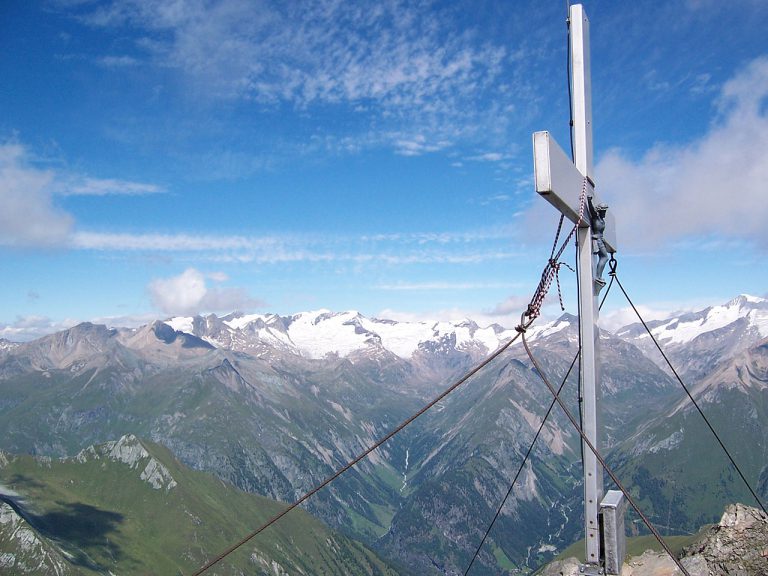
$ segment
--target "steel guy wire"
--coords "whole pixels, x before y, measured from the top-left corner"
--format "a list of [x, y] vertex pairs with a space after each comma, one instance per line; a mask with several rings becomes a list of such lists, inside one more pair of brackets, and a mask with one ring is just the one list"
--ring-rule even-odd
[[[542, 420], [510, 485], [508, 490], [483, 536], [469, 564], [464, 573], [464, 576], [468, 575], [485, 542], [502, 511], [524, 467], [527, 462], [538, 439], [554, 407], [556, 402], [552, 400]], [[562, 391], [573, 368], [578, 358], [578, 352], [572, 362], [558, 390], [558, 394]]]
[[525, 327], [520, 326], [524, 348], [540, 377], [552, 394], [557, 402], [585, 443], [622, 493], [626, 497], [628, 502], [640, 517], [662, 547], [672, 559], [685, 576], [691, 576], [679, 559], [675, 556], [649, 519], [645, 515], [628, 492], [594, 445], [585, 434], [571, 412], [560, 397], [558, 392], [548, 379], [535, 358], [525, 338]]
[[[557, 401], [553, 399], [550, 404], [540, 425], [512, 481], [508, 490], [483, 536], [467, 568], [463, 576], [467, 576], [480, 552], [496, 521], [500, 515], [531, 453], [534, 446]], [[569, 376], [581, 354], [581, 350], [580, 345], [558, 389], [558, 395], [562, 392]], [[599, 309], [601, 309], [610, 291], [614, 279], [612, 278], [599, 305]], [[582, 461], [583, 459], [583, 443], [580, 442], [582, 453]]]
[[684, 382], [661, 347], [647, 324], [642, 317], [627, 293], [617, 275], [616, 270], [616, 260], [612, 259], [609, 264], [610, 266], [610, 274], [616, 281], [619, 287], [656, 347], [661, 354], [665, 361], [677, 380], [713, 435], [753, 497], [764, 513], [768, 514], [766, 508], [761, 500], [726, 447], [718, 434]]
[[[280, 512], [276, 514], [256, 529], [206, 563], [191, 575], [199, 576], [272, 525], [327, 486], [364, 459], [372, 452], [383, 445], [419, 417], [429, 410], [493, 361], [507, 349], [521, 336], [522, 332], [518, 332], [517, 334], [478, 364], [450, 386], [395, 428], [335, 472]], [[526, 329], [532, 324], [533, 319], [524, 325]]]

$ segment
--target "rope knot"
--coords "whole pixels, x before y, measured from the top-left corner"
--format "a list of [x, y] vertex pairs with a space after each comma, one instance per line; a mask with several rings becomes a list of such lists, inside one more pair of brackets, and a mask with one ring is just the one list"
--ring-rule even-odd
[[609, 275], [613, 277], [617, 276], [616, 275], [617, 261], [614, 255], [612, 254], [608, 264], [609, 264]]

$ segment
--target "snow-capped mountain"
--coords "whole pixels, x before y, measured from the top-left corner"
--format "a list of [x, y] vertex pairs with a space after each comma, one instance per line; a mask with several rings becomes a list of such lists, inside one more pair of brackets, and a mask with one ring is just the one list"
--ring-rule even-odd
[[[163, 444], [190, 466], [211, 472], [242, 489], [292, 501], [407, 418], [489, 352], [516, 335], [514, 328], [482, 327], [475, 322], [399, 322], [366, 317], [358, 313], [319, 311], [289, 315], [259, 314], [174, 318], [136, 328], [110, 328], [86, 323], [0, 352], [0, 450], [55, 456], [72, 455], [88, 445], [135, 434]], [[421, 574], [437, 574], [432, 557], [446, 557], [446, 574], [464, 566], [505, 491], [552, 398], [521, 347], [517, 344], [373, 454], [310, 505], [310, 510], [335, 526], [375, 543], [378, 551]], [[621, 475], [640, 488], [639, 499], [653, 503], [651, 513], [673, 518], [680, 529], [693, 530], [740, 493], [722, 458], [715, 458], [710, 437], [675, 382], [637, 346], [649, 349], [650, 340], [637, 326], [601, 335], [604, 442]], [[766, 389], [768, 354], [760, 339], [765, 330], [766, 300], [742, 296], [726, 304], [651, 325], [714, 423], [728, 430], [723, 437], [751, 478], [768, 494]], [[573, 479], [579, 448], [576, 433], [553, 415], [543, 432], [522, 485], [502, 516], [493, 542], [524, 572], [550, 557], [553, 548], [577, 536], [580, 489]], [[577, 318], [565, 314], [555, 322], [537, 324], [527, 332], [544, 371], [558, 381], [567, 373], [578, 348]], [[498, 558], [490, 553], [478, 558], [487, 573], [499, 573]], [[577, 370], [572, 370], [564, 394], [575, 405]], [[424, 525], [437, 527], [425, 540]]]
[[19, 345], [17, 342], [13, 342], [3, 338], [0, 338], [0, 352], [13, 349]]
[[[487, 354], [514, 336], [517, 331], [494, 324], [483, 328], [468, 318], [460, 322], [401, 322], [367, 317], [355, 311], [334, 313], [324, 309], [283, 317], [273, 314], [245, 314], [235, 313], [221, 318], [211, 315], [204, 317], [175, 317], [164, 322], [173, 329], [195, 335], [218, 347], [252, 353], [275, 348], [308, 358], [319, 359], [331, 354], [346, 358], [353, 354], [385, 350], [402, 359], [410, 360], [416, 352], [457, 351], [467, 353], [474, 357]], [[529, 337], [533, 339], [563, 330], [569, 325], [569, 321], [559, 320], [532, 329]]]
[[[747, 349], [768, 336], [768, 299], [743, 294], [722, 305], [709, 307], [701, 311], [688, 313], [664, 320], [648, 322], [651, 332], [680, 371], [691, 380], [698, 380], [719, 367], [721, 361]], [[638, 346], [652, 358], [661, 362], [661, 358], [643, 326], [637, 322], [618, 330], [616, 335]]]
[[[652, 333], [663, 344], [682, 344], [690, 342], [703, 334], [725, 328], [734, 323], [743, 319], [747, 324], [745, 328], [755, 336], [762, 338], [768, 337], [768, 299], [742, 294], [723, 305], [710, 307], [698, 312], [690, 313], [664, 320], [649, 323]], [[647, 338], [647, 334], [641, 324], [632, 324], [619, 330], [616, 335], [625, 338]]]

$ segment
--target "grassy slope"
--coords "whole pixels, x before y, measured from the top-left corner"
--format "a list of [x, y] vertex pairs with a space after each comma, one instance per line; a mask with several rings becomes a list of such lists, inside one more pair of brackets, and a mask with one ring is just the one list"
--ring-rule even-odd
[[[661, 553], [663, 549], [653, 535], [642, 535], [644, 536], [631, 537], [627, 538], [627, 556], [634, 557], [642, 555], [645, 551], [650, 550]], [[709, 527], [708, 525], [701, 528], [700, 532], [692, 535], [674, 536], [663, 536], [664, 540], [667, 545], [674, 554], [678, 555], [682, 552], [683, 548], [695, 542]], [[583, 562], [585, 558], [585, 545], [583, 539], [572, 544], [557, 555], [554, 560], [561, 560], [574, 557]]]
[[[146, 461], [135, 469], [103, 458], [80, 463], [72, 460], [44, 462], [28, 457], [16, 457], [0, 471], [0, 481], [25, 497], [24, 508], [32, 523], [43, 535], [61, 542], [74, 556], [74, 562], [87, 572], [89, 567], [100, 571], [111, 569], [122, 574], [188, 574], [210, 557], [244, 536], [282, 508], [277, 502], [242, 492], [206, 474], [192, 471], [180, 464], [161, 446], [143, 443], [155, 458], [166, 466], [179, 485], [170, 490], [154, 489], [139, 477]], [[264, 567], [276, 562], [291, 574], [396, 574], [360, 544], [338, 535], [304, 512], [297, 510], [247, 544], [212, 570], [209, 574], [273, 574]]]

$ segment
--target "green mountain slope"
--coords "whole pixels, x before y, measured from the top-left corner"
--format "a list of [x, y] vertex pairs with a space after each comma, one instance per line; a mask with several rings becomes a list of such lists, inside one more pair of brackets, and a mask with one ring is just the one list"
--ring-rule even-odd
[[[506, 356], [443, 402], [439, 410], [404, 434], [410, 465], [407, 476], [407, 498], [394, 517], [391, 529], [378, 545], [391, 557], [405, 558], [425, 573], [431, 568], [459, 567], [462, 571], [467, 566], [490, 521], [508, 489], [552, 397], [533, 369], [526, 353], [516, 345]], [[579, 438], [557, 406], [471, 571], [477, 576], [526, 572], [550, 559], [557, 548], [567, 545], [581, 534], [582, 497]], [[606, 334], [603, 339], [605, 386], [602, 401], [607, 410], [605, 444], [615, 442], [648, 413], [637, 411], [637, 405], [654, 412], [677, 396], [670, 379], [635, 347]], [[562, 316], [570, 327], [533, 343], [532, 348], [547, 375], [559, 385], [577, 350], [576, 319]], [[577, 369], [573, 370], [562, 396], [576, 414]], [[428, 532], [424, 526], [436, 527]]]
[[[84, 445], [112, 440], [130, 432], [165, 445], [188, 466], [212, 473], [246, 491], [289, 502], [325, 478], [411, 412], [417, 401], [386, 389], [346, 359], [315, 361], [277, 354], [267, 359], [216, 349], [194, 337], [179, 333], [166, 334], [168, 327], [157, 322], [134, 332], [85, 324], [19, 347], [12, 356], [0, 357], [0, 448], [10, 452], [58, 456], [71, 455]], [[333, 491], [324, 491], [309, 503], [309, 509], [329, 524], [360, 536], [373, 538], [385, 532], [399, 501], [395, 470], [388, 460], [388, 446], [339, 480]]]
[[[733, 501], [756, 503], [700, 416], [687, 398], [683, 398], [619, 446], [614, 457], [618, 462], [621, 475], [629, 480], [640, 503], [656, 522], [678, 532], [694, 532], [700, 525], [717, 521], [717, 512]], [[768, 430], [765, 425], [768, 420], [768, 340], [763, 342], [722, 363], [720, 370], [693, 384], [692, 393], [746, 477], [764, 501], [768, 498]]]
[[[164, 448], [126, 435], [119, 440], [86, 449], [73, 458], [58, 460], [25, 456], [4, 456], [0, 461], [3, 507], [0, 511], [0, 535], [0, 560], [19, 574], [188, 574], [280, 510], [281, 503], [243, 492], [211, 476], [185, 468]], [[362, 545], [336, 533], [300, 509], [296, 510], [213, 568], [208, 574], [298, 574], [315, 575], [353, 574], [383, 576], [398, 574]], [[29, 546], [31, 538], [37, 539], [36, 550]]]

